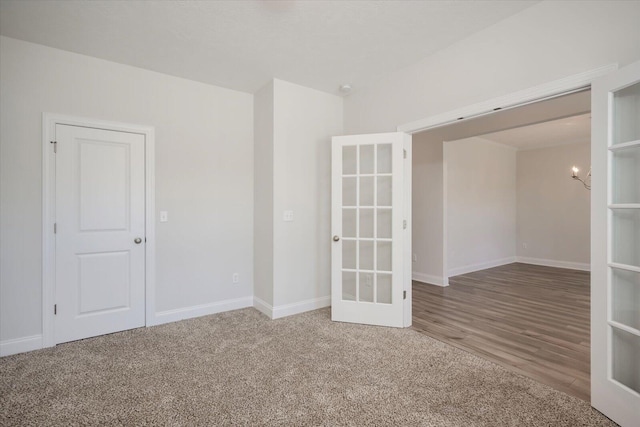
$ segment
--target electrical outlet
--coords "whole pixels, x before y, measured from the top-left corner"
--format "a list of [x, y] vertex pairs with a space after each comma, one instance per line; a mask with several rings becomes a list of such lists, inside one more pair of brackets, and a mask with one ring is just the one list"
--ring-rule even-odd
[[235, 284], [239, 283], [239, 275], [238, 273], [234, 273], [232, 276], [232, 282]]
[[160, 222], [168, 222], [168, 212], [166, 211], [160, 211]]
[[283, 213], [283, 221], [290, 222], [294, 221], [293, 216], [293, 211], [291, 210], [285, 210]]
[[412, 257], [413, 262], [417, 262], [417, 254], [413, 254], [413, 259]]
[[527, 243], [522, 243], [522, 247], [525, 249], [527, 249], [528, 246]]

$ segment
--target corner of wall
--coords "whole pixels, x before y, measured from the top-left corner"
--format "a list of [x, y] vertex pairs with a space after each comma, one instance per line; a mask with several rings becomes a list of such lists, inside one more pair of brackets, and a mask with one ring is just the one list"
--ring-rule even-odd
[[273, 163], [274, 151], [274, 80], [267, 84], [254, 95], [254, 208], [253, 291], [254, 297], [270, 306], [273, 302], [273, 196], [274, 190], [273, 177], [274, 167]]

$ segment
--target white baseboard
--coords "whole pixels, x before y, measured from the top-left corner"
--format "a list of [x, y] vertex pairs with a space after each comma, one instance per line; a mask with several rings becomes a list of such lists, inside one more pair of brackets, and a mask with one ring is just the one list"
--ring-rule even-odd
[[422, 273], [416, 272], [412, 272], [412, 280], [418, 281], [422, 283], [444, 287], [449, 285], [448, 278]]
[[249, 296], [245, 297], [232, 299], [206, 304], [164, 311], [156, 313], [153, 324], [148, 326], [153, 326], [202, 316], [214, 314], [253, 306], [253, 297]]
[[257, 297], [253, 296], [253, 307], [270, 318], [272, 318], [273, 312], [273, 306], [267, 303], [261, 299]]
[[331, 296], [324, 296], [326, 297], [321, 297], [284, 305], [274, 307], [272, 319], [275, 319], [289, 316], [317, 309], [327, 307], [331, 305]]
[[480, 263], [454, 268], [449, 270], [449, 277], [451, 277], [469, 273], [486, 269], [500, 266], [517, 262], [517, 257], [514, 256], [490, 261], [486, 262]]
[[518, 256], [516, 258], [516, 262], [536, 265], [552, 267], [569, 269], [585, 271], [590, 271], [591, 269], [590, 264], [586, 263], [580, 263], [564, 261], [552, 260]]
[[266, 315], [272, 319], [277, 319], [317, 309], [327, 307], [331, 305], [331, 296], [326, 296], [302, 301], [298, 302], [274, 307], [259, 298], [254, 297], [254, 308]]
[[43, 348], [42, 335], [35, 335], [13, 339], [2, 341], [0, 341], [0, 357], [36, 350]]

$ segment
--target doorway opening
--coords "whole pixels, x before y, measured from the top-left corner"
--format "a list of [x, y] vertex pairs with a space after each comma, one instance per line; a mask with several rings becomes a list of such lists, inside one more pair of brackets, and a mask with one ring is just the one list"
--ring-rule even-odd
[[590, 357], [590, 246], [590, 192], [570, 176], [576, 166], [584, 179], [590, 167], [590, 89], [586, 89], [414, 134], [413, 139], [413, 324], [415, 329], [582, 399], [589, 401]]

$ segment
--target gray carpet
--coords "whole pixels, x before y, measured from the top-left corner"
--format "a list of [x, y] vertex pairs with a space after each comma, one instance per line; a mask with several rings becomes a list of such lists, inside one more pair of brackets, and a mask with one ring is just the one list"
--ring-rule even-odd
[[144, 328], [61, 345], [57, 347], [0, 359], [0, 425], [169, 425], [173, 426], [212, 425], [364, 425], [487, 426], [609, 426], [614, 424], [582, 401], [510, 372], [496, 365], [408, 329], [403, 330], [330, 322], [328, 308], [273, 321], [251, 308], [149, 328]]

